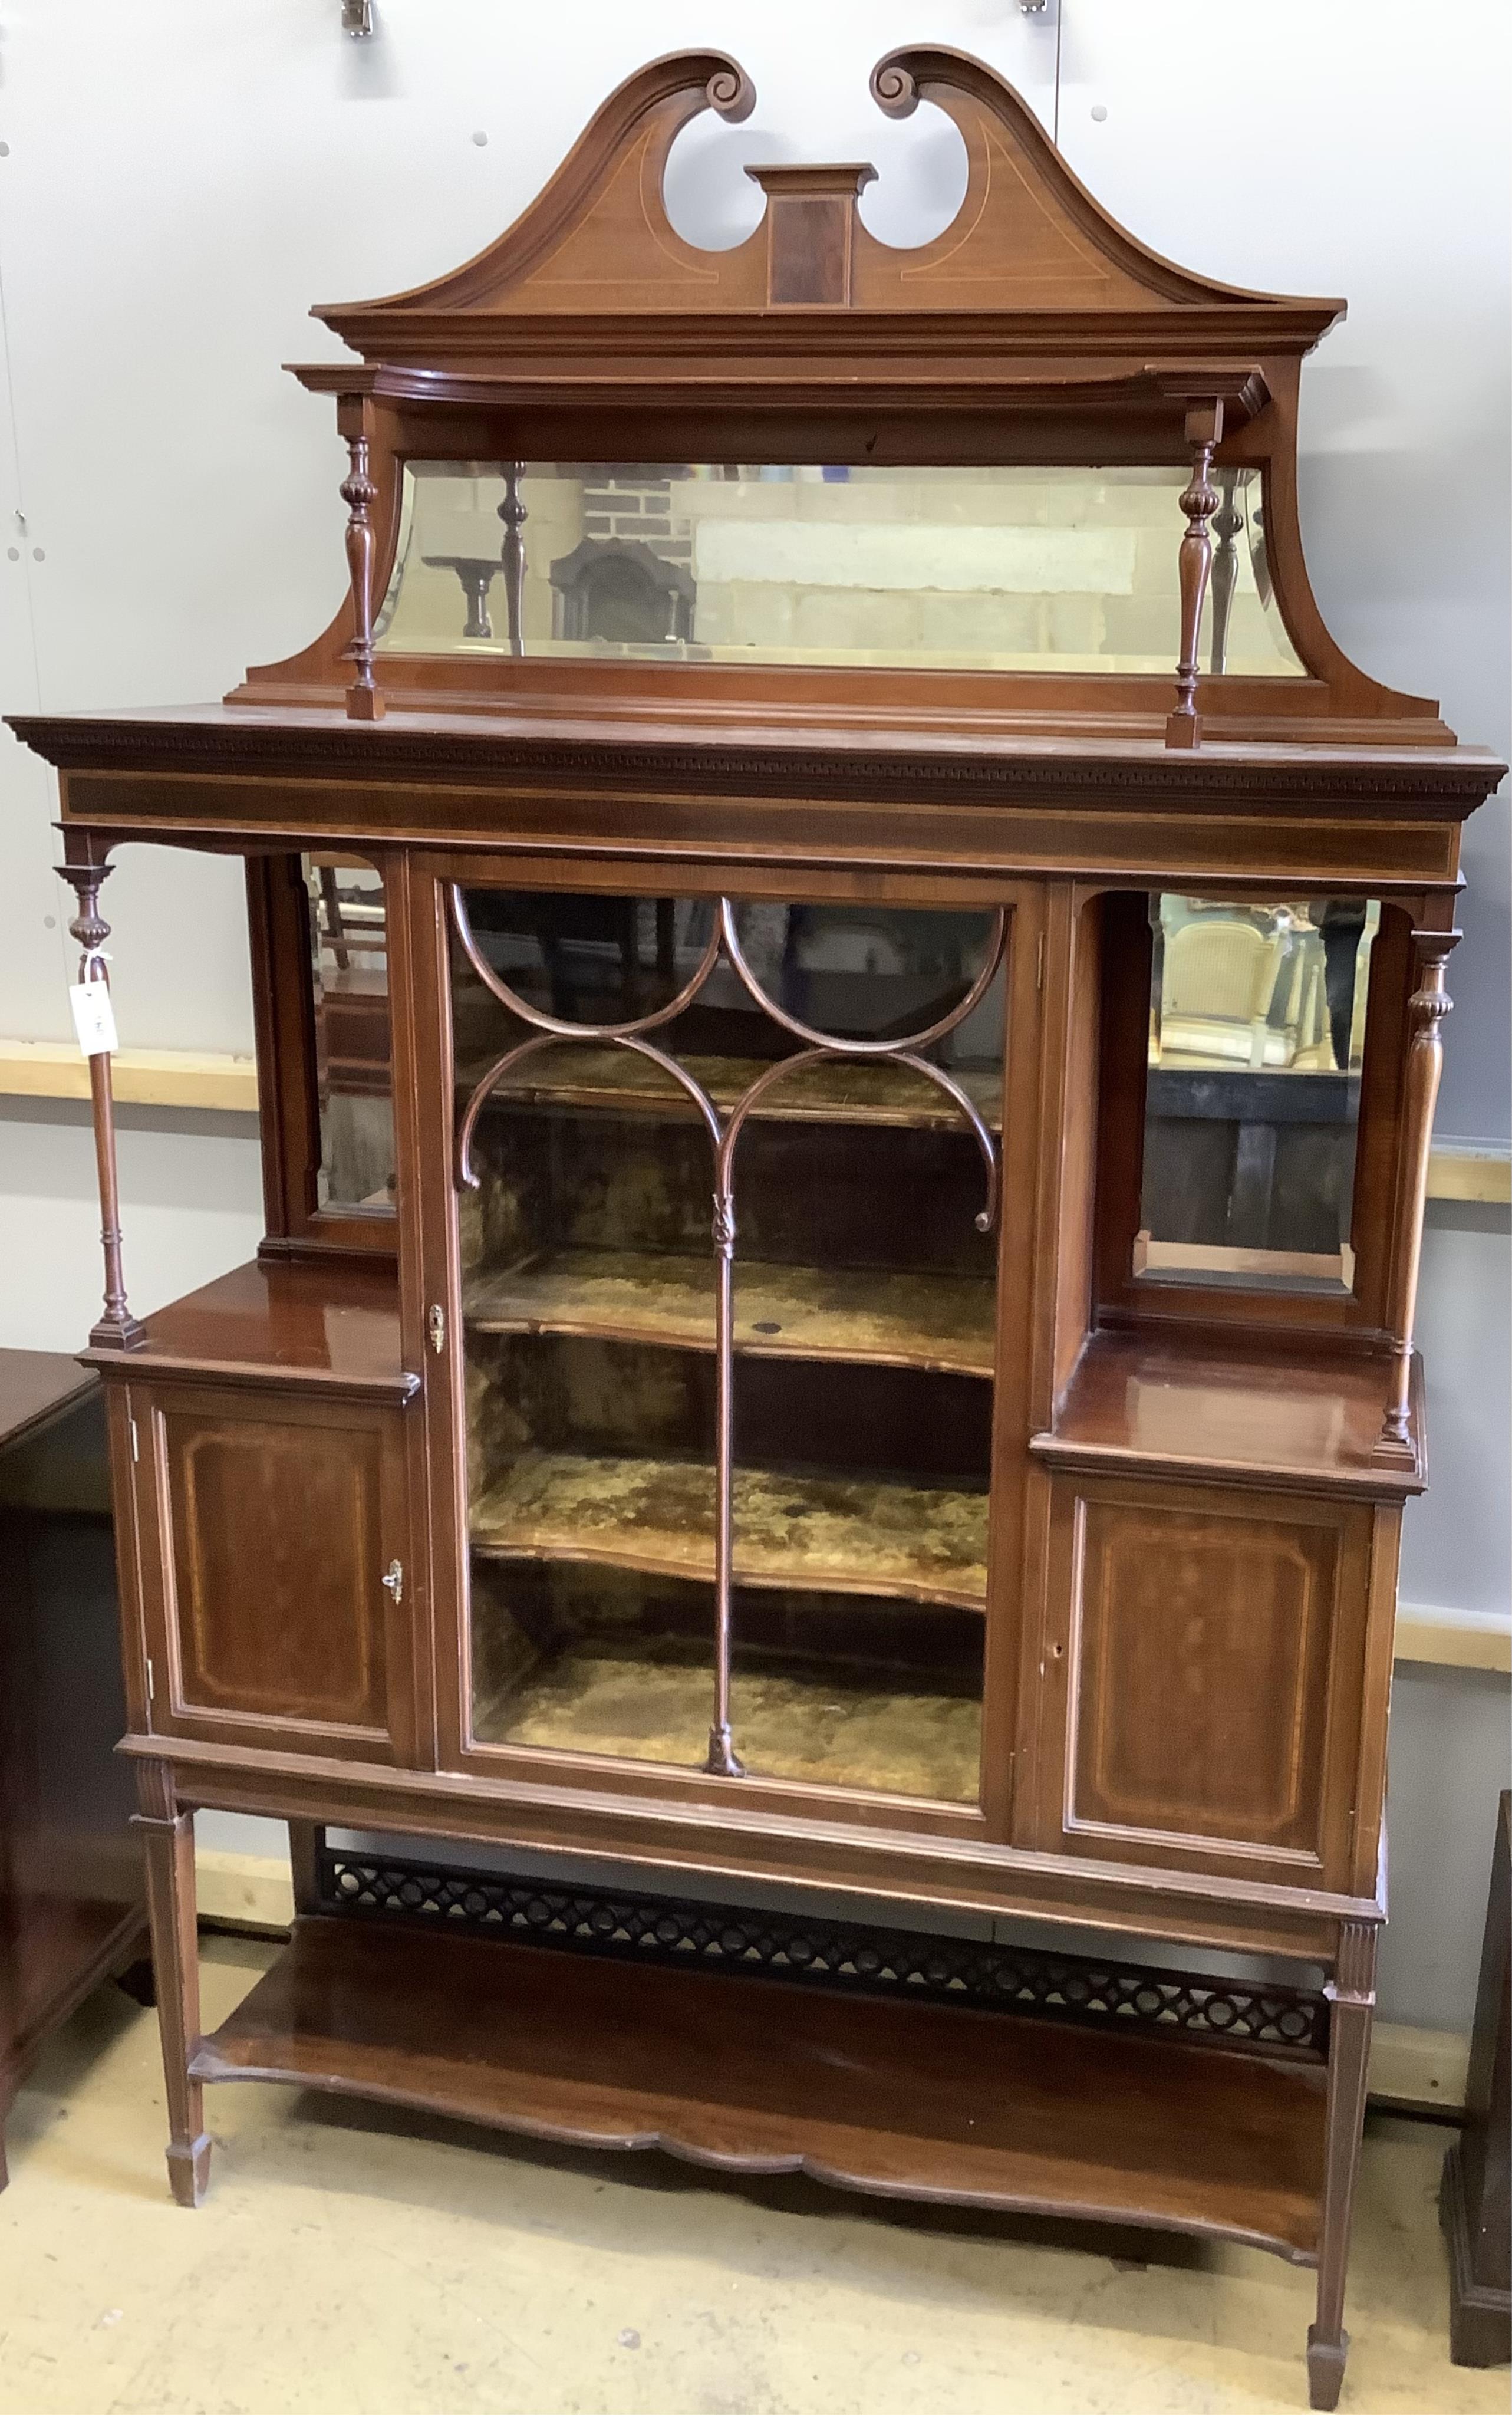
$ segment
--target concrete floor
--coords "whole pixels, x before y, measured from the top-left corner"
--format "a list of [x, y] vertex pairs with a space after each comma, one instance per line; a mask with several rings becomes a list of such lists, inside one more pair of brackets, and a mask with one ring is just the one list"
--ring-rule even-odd
[[[268, 2087], [224, 2087], [208, 2093], [216, 2156], [209, 2202], [192, 2214], [168, 2200], [156, 2022], [108, 1988], [84, 2006], [33, 2073], [7, 2123], [12, 2185], [0, 2201], [0, 2407], [7, 2415], [1228, 2415], [1305, 2408], [1304, 2348], [1311, 2277], [1256, 2252], [882, 2205], [797, 2182], [721, 2182], [659, 2156], [593, 2157]], [[1352, 2355], [1343, 2405], [1355, 2415], [1476, 2415], [1506, 2406], [1506, 2375], [1458, 2371], [1447, 2362], [1445, 2260], [1434, 2212], [1445, 2130], [1373, 2119], [1366, 2149], [1351, 2285]], [[274, 1949], [221, 1937], [204, 1945], [205, 2021], [223, 2018]]]

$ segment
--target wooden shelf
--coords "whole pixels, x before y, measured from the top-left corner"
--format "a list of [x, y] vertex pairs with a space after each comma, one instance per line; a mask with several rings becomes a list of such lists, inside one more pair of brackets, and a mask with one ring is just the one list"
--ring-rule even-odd
[[[1029, 1451], [1041, 1461], [1091, 1473], [1149, 1472], [1265, 1487], [1287, 1482], [1390, 1499], [1421, 1492], [1427, 1476], [1420, 1461], [1399, 1463], [1376, 1458], [1389, 1372], [1385, 1356], [1320, 1343], [1286, 1354], [1211, 1336], [1109, 1331], [1090, 1337], [1049, 1431], [1030, 1437]], [[1414, 1366], [1412, 1431], [1421, 1435], [1421, 1368]]]
[[[873, 1679], [846, 1679], [830, 1664], [804, 1674], [741, 1669], [738, 1658], [732, 1681], [732, 1716], [738, 1750], [750, 1775], [956, 1804], [980, 1799], [981, 1700]], [[707, 1752], [713, 1683], [711, 1645], [703, 1649], [646, 1637], [632, 1649], [574, 1644], [531, 1668], [524, 1679], [477, 1714], [473, 1732], [479, 1740], [699, 1768]]]
[[[131, 1374], [157, 1380], [287, 1388], [292, 1393], [363, 1397], [402, 1403], [418, 1392], [421, 1377], [402, 1366], [396, 1266], [375, 1254], [370, 1261], [328, 1258], [320, 1263], [247, 1264], [147, 1317], [147, 1342], [127, 1360]], [[101, 1349], [80, 1354], [83, 1363], [114, 1371], [122, 1365], [120, 1352]]]
[[[981, 1611], [986, 1594], [987, 1495], [849, 1478], [790, 1476], [746, 1468], [735, 1479], [735, 1581], [752, 1586], [905, 1598]], [[612, 1566], [679, 1578], [712, 1581], [714, 1475], [708, 1465], [656, 1460], [529, 1453], [473, 1505], [472, 1548], [488, 1557]]]
[[[748, 1356], [861, 1362], [990, 1376], [994, 1367], [995, 1285], [966, 1277], [738, 1263], [735, 1275], [735, 1347]], [[586, 1336], [709, 1351], [714, 1348], [714, 1271], [712, 1258], [583, 1251], [547, 1254], [469, 1284], [463, 1300], [467, 1322], [477, 1330], [493, 1333]]]
[[[786, 1077], [755, 1110], [755, 1120], [877, 1126], [886, 1128], [966, 1132], [964, 1118], [946, 1095], [924, 1078], [902, 1069], [875, 1062], [835, 1059]], [[585, 1042], [571, 1043], [530, 1061], [524, 1076], [493, 1095], [499, 1106], [614, 1110], [621, 1113], [685, 1119], [697, 1112], [674, 1081], [631, 1051]], [[689, 1055], [678, 1059], [723, 1112], [769, 1067], [770, 1060]], [[950, 1069], [991, 1130], [1001, 1130], [1002, 1079], [999, 1070]], [[458, 1087], [469, 1092], [492, 1060], [480, 1058], [458, 1069]]]
[[404, 2106], [583, 2147], [663, 2150], [693, 2163], [742, 2173], [790, 2171], [877, 2195], [1145, 2225], [1265, 2245], [1301, 2264], [1315, 2262], [1324, 2160], [1324, 2073], [1250, 2054], [947, 2005], [844, 1995], [788, 1982], [632, 1964], [404, 1924], [320, 1917], [298, 1920], [290, 1945], [221, 2028], [199, 2045], [190, 2068], [201, 2080], [264, 2079]]

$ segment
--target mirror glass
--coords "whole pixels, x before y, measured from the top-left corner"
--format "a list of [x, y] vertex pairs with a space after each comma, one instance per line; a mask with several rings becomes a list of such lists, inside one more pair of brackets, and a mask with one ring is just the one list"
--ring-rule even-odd
[[[877, 667], [1170, 673], [1178, 653], [1181, 468], [1106, 468], [489, 464], [424, 461], [407, 465], [397, 562], [377, 628], [382, 652]], [[1261, 481], [1254, 472], [1222, 471], [1201, 659], [1208, 671], [1297, 677], [1303, 671], [1277, 612], [1266, 565]]]
[[321, 1147], [317, 1204], [323, 1209], [393, 1214], [396, 1190], [391, 1037], [387, 972], [385, 899], [382, 877], [373, 865], [343, 855], [318, 852], [301, 858], [308, 908]]
[[1223, 901], [1163, 894], [1150, 899], [1153, 939], [1141, 1222], [1135, 1249], [1134, 1274], [1145, 1282], [1349, 1292], [1355, 1282], [1350, 1235], [1370, 965], [1380, 912], [1377, 902], [1351, 896], [1286, 903]]

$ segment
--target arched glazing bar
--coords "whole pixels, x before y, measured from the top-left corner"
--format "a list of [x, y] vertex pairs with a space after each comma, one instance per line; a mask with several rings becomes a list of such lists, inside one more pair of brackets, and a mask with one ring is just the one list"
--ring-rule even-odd
[[[711, 933], [694, 973], [671, 1000], [645, 1015], [618, 1025], [574, 1024], [547, 1014], [519, 996], [489, 965], [475, 938], [460, 885], [450, 885], [450, 910], [460, 945], [485, 987], [506, 1011], [532, 1028], [531, 1035], [497, 1058], [473, 1088], [458, 1128], [455, 1172], [457, 1188], [479, 1188], [472, 1144], [484, 1105], [521, 1064], [553, 1047], [574, 1042], [622, 1047], [660, 1069], [690, 1098], [710, 1135], [713, 1154], [712, 1239], [715, 1263], [715, 1340], [714, 1704], [705, 1767], [710, 1774], [740, 1778], [746, 1773], [734, 1747], [731, 1716], [732, 1602], [734, 1580], [734, 1266], [737, 1230], [734, 1162], [737, 1143], [747, 1118], [786, 1076], [824, 1061], [887, 1061], [927, 1080], [951, 1099], [976, 1140], [987, 1178], [985, 1203], [973, 1221], [978, 1231], [988, 1235], [996, 1224], [1001, 1178], [997, 1145], [975, 1104], [951, 1074], [918, 1053], [960, 1028], [990, 992], [1004, 959], [1007, 914], [996, 908], [981, 969], [949, 1012], [918, 1033], [868, 1041], [824, 1035], [791, 1016], [765, 990], [744, 957], [736, 923], [736, 901], [721, 896]], [[723, 1116], [710, 1096], [675, 1058], [643, 1036], [668, 1024], [698, 996], [723, 954], [756, 1006], [781, 1028], [807, 1043], [801, 1052], [769, 1065]]]

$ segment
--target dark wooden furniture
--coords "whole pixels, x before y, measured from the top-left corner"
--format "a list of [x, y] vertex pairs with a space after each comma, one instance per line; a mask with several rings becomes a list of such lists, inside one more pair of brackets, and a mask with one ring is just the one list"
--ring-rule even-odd
[[1440, 2199], [1441, 2217], [1449, 2251], [1451, 2353], [1455, 2362], [1484, 2367], [1512, 2361], [1512, 1793], [1503, 1792], [1500, 1804], [1474, 2027], [1464, 2130], [1445, 2156]]
[[[142, 1850], [129, 1826], [135, 1793], [130, 1769], [113, 1752], [124, 1722], [104, 1402], [98, 1380], [62, 1354], [7, 1349], [0, 1353], [0, 2124], [25, 2068], [46, 2039], [101, 1978], [128, 1972], [146, 1952], [146, 1925]], [[0, 2187], [7, 2177], [0, 2130]]]
[[[969, 58], [923, 48], [881, 62], [873, 93], [894, 114], [926, 95], [956, 119], [971, 163], [956, 225], [913, 254], [878, 244], [855, 212], [867, 168], [759, 168], [767, 213], [749, 243], [705, 255], [665, 220], [661, 169], [691, 114], [749, 109], [742, 73], [717, 52], [658, 61], [612, 96], [542, 197], [490, 251], [423, 291], [322, 314], [358, 357], [297, 372], [336, 405], [348, 453], [350, 601], [330, 631], [216, 707], [17, 722], [61, 773], [66, 859], [90, 970], [110, 851], [135, 837], [247, 857], [269, 1230], [258, 1261], [140, 1325], [127, 1305], [114, 1202], [109, 1058], [93, 1060], [106, 1225], [106, 1304], [90, 1356], [106, 1378], [126, 1557], [128, 1731], [148, 1847], [176, 2196], [192, 2205], [206, 2183], [205, 2080], [289, 2076], [571, 2139], [666, 2146], [731, 2169], [803, 2166], [875, 2191], [1120, 2216], [1265, 2244], [1319, 2272], [1308, 2361], [1314, 2406], [1333, 2406], [1384, 1883], [1383, 1791], [1400, 1516], [1425, 1478], [1413, 1309], [1462, 823], [1504, 769], [1346, 661], [1323, 625], [1302, 566], [1294, 458], [1300, 364], [1342, 306], [1224, 289], [1147, 253], [1080, 188], [1018, 98]], [[444, 1875], [471, 1840], [612, 1861], [632, 1876], [838, 1892], [921, 1926], [953, 1909], [1076, 1926], [1088, 1956], [993, 1998], [1032, 2008], [1025, 2026], [967, 2002], [744, 1989], [738, 1922], [655, 1969], [538, 1958], [531, 1909], [491, 1919], [489, 1882]], [[307, 851], [367, 858], [382, 875], [392, 1035], [395, 1213], [323, 1192]], [[215, 2037], [200, 2035], [190, 1808], [207, 1803], [292, 1822], [301, 1912], [288, 1957]], [[548, 568], [597, 536], [685, 564], [687, 637], [576, 639], [552, 622]], [[1173, 1225], [1145, 1165], [1163, 1081], [1217, 1070], [1205, 1217]], [[1139, 1939], [1299, 1966], [1280, 2010], [1238, 2006], [1224, 1983], [1140, 1975]], [[325, 1824], [432, 1839], [443, 1868], [371, 1886], [380, 1924], [352, 1915]], [[453, 571], [497, 512], [507, 632], [457, 640]], [[539, 1917], [614, 1948], [656, 1928], [611, 1902]], [[826, 1939], [801, 1958], [865, 1975], [881, 1947]], [[1296, 1116], [1263, 1086], [1320, 1081]], [[1213, 525], [1220, 626], [1205, 618]]]
[[588, 536], [567, 556], [551, 564], [551, 584], [556, 595], [559, 634], [576, 639], [606, 638], [621, 642], [651, 644], [666, 639], [693, 638], [695, 583], [686, 568], [660, 558], [647, 545], [612, 536], [601, 539]]

